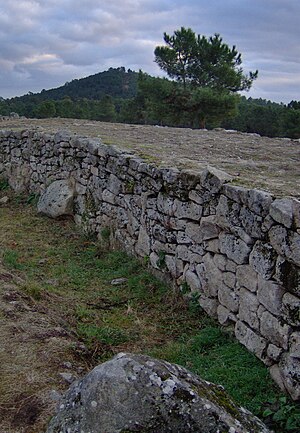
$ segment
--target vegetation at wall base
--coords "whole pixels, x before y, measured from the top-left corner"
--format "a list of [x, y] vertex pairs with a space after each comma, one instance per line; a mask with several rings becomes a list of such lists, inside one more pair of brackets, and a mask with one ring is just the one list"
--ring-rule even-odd
[[279, 433], [299, 431], [299, 404], [291, 402], [275, 387], [265, 366], [234, 339], [230, 330], [221, 328], [201, 310], [196, 298], [189, 301], [152, 276], [145, 265], [119, 251], [110, 251], [106, 238], [104, 246], [97, 240], [82, 235], [69, 218], [56, 221], [38, 216], [28, 198], [19, 196], [17, 201], [11, 196], [10, 202], [0, 208], [0, 239], [3, 251], [2, 260], [6, 268], [23, 279], [22, 290], [33, 298], [41, 310], [45, 305], [54, 317], [60, 317], [68, 333], [75, 333], [86, 349], [77, 355], [86, 365], [88, 369], [122, 351], [144, 353], [183, 365], [207, 380], [222, 384], [237, 402], [262, 417]]

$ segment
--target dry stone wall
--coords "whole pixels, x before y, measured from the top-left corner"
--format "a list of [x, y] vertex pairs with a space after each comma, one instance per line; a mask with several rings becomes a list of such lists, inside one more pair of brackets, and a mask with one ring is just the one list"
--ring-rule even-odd
[[277, 198], [266, 192], [232, 185], [230, 176], [213, 168], [209, 168], [202, 173], [172, 168], [159, 168], [126, 151], [102, 144], [99, 140], [70, 136], [66, 131], [52, 135], [31, 131], [13, 132], [0, 130], [0, 171], [16, 191], [26, 190], [39, 194], [55, 180], [68, 179], [75, 187], [74, 212], [76, 222], [86, 230], [101, 236], [110, 233], [112, 239], [128, 252], [141, 257], [147, 257], [151, 266], [169, 276], [176, 286], [198, 298], [202, 308], [222, 324], [234, 326], [236, 338], [268, 366], [275, 381], [295, 399], [300, 397], [300, 202], [293, 198]]

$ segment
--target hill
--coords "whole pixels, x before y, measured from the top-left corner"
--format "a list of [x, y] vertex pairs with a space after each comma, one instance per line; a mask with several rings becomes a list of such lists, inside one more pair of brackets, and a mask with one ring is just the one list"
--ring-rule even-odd
[[108, 68], [110, 69], [81, 79], [75, 79], [70, 82], [66, 82], [63, 86], [48, 90], [42, 90], [39, 94], [43, 100], [47, 99], [58, 100], [68, 96], [74, 99], [84, 98], [91, 99], [101, 99], [103, 96], [108, 95], [114, 98], [119, 98], [126, 99], [136, 96], [138, 73], [130, 70], [126, 71], [124, 67], [117, 68]]
[[70, 82], [66, 82], [63, 86], [47, 90], [43, 89], [40, 93], [34, 93], [30, 92], [23, 96], [6, 99], [1, 98], [1, 104], [5, 103], [10, 105], [17, 104], [22, 106], [22, 104], [29, 105], [32, 103], [38, 103], [47, 100], [52, 100], [56, 101], [68, 97], [74, 100], [82, 99], [85, 98], [91, 100], [99, 100], [105, 96], [108, 95], [114, 98], [128, 99], [136, 96], [137, 88], [138, 73], [129, 69], [127, 72], [123, 66], [118, 68], [109, 68], [109, 70], [105, 71], [86, 77], [79, 79], [74, 79]]

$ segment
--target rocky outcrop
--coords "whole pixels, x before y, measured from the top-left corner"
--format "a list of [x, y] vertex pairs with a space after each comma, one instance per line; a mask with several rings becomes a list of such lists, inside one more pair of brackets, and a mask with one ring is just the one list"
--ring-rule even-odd
[[[195, 293], [202, 308], [222, 324], [234, 327], [236, 338], [268, 366], [275, 381], [295, 399], [300, 399], [300, 352], [295, 347], [299, 341], [300, 315], [300, 201], [294, 198], [277, 198], [266, 192], [233, 185], [232, 178], [225, 173], [210, 167], [202, 172], [157, 167], [128, 152], [115, 147], [102, 144], [100, 140], [76, 137], [62, 132], [53, 135], [27, 131], [12, 132], [0, 130], [0, 174], [6, 178], [10, 178], [12, 187], [22, 187], [22, 176], [28, 191], [41, 194], [51, 182], [73, 179], [75, 191], [74, 204], [74, 219], [83, 229], [100, 237], [106, 232], [111, 240], [131, 254], [144, 258], [162, 275], [170, 277], [176, 286], [191, 294]], [[14, 173], [17, 173], [17, 184], [13, 184]]]
[[47, 433], [67, 432], [78, 433], [84, 432], [95, 433], [115, 433], [146, 432], [165, 433], [169, 432], [178, 433], [215, 433], [219, 431], [231, 433], [268, 433], [266, 426], [249, 412], [235, 404], [221, 387], [205, 381], [198, 376], [179, 366], [145, 356], [120, 353], [109, 361], [96, 367], [80, 381], [73, 384], [60, 402], [59, 409], [49, 426]]

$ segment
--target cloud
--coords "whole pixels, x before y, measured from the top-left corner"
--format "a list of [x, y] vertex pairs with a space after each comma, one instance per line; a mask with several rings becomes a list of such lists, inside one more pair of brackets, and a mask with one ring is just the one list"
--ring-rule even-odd
[[136, 70], [140, 68], [150, 73], [156, 74], [161, 73], [154, 62], [153, 52], [156, 45], [163, 43], [163, 31], [170, 33], [182, 26], [193, 28], [195, 32], [209, 36], [217, 32], [223, 36], [224, 41], [230, 45], [235, 45], [242, 54], [244, 71], [259, 69], [259, 77], [249, 94], [287, 102], [291, 99], [300, 99], [299, 79], [300, 54], [298, 18], [300, 14], [300, 3], [296, 0], [239, 0], [212, 0], [208, 2], [204, 0], [113, 0], [107, 2], [96, 0], [11, 0], [0, 7], [0, 95], [6, 97], [57, 86], [67, 81], [101, 71], [112, 66], [124, 66]]

